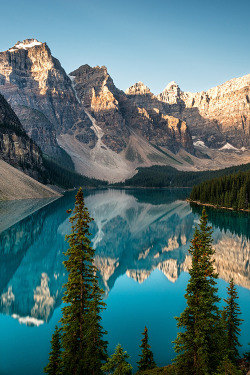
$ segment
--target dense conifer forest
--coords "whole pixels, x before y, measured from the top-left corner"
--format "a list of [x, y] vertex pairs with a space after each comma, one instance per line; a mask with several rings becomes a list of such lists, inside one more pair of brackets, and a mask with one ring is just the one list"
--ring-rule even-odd
[[250, 208], [250, 171], [246, 172], [240, 172], [227, 176], [225, 176], [202, 182], [202, 183], [197, 186], [194, 186], [191, 192], [190, 197], [190, 201], [198, 201], [204, 204], [208, 203], [216, 206], [217, 207], [223, 207], [236, 209], [249, 210]]
[[236, 173], [240, 171], [250, 171], [250, 163], [241, 165], [213, 171], [211, 170], [199, 172], [186, 172], [180, 171], [172, 167], [166, 166], [155, 166], [144, 168], [138, 168], [138, 173], [130, 179], [125, 180], [125, 182], [116, 184], [118, 186], [148, 187], [191, 187], [195, 185], [199, 184], [203, 181], [219, 177]]

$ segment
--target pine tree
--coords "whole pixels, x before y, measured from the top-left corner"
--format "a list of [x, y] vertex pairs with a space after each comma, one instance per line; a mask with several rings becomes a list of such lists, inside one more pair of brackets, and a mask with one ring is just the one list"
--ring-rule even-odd
[[116, 347], [114, 354], [109, 357], [107, 363], [103, 365], [101, 369], [105, 373], [116, 375], [131, 375], [132, 373], [132, 366], [126, 360], [130, 357], [125, 350], [124, 352], [123, 349], [119, 343]]
[[156, 366], [156, 364], [153, 357], [153, 352], [149, 349], [151, 348], [149, 344], [148, 343], [148, 330], [146, 326], [145, 327], [143, 334], [142, 344], [141, 343], [140, 348], [142, 348], [142, 352], [139, 356], [141, 357], [139, 361], [137, 362], [138, 364], [138, 370], [141, 371], [155, 368]]
[[49, 362], [45, 368], [44, 369], [44, 373], [48, 374], [49, 375], [60, 375], [62, 374], [61, 369], [61, 364], [62, 366], [61, 359], [61, 349], [60, 334], [60, 330], [56, 325], [55, 330], [55, 331], [52, 336], [51, 345], [51, 349], [52, 349], [50, 353]]
[[87, 320], [88, 330], [89, 334], [87, 338], [87, 349], [86, 355], [88, 359], [88, 368], [89, 374], [96, 375], [102, 374], [101, 368], [103, 361], [107, 361], [107, 341], [103, 341], [103, 335], [108, 332], [104, 331], [101, 325], [101, 319], [100, 312], [105, 308], [106, 304], [102, 301], [102, 297], [104, 293], [102, 289], [98, 286], [98, 279], [95, 274], [93, 281], [92, 293], [87, 316]]
[[231, 279], [228, 287], [227, 288], [228, 294], [228, 298], [223, 300], [227, 303], [225, 309], [226, 331], [226, 348], [228, 351], [228, 356], [231, 361], [235, 363], [239, 356], [238, 347], [242, 345], [239, 342], [238, 337], [241, 331], [239, 327], [243, 320], [239, 318], [240, 313], [241, 315], [239, 304], [235, 301], [239, 298], [237, 292], [233, 279]]
[[[64, 265], [68, 272], [68, 282], [64, 285], [65, 289], [63, 301], [66, 305], [62, 310], [63, 314], [61, 320], [62, 342], [63, 351], [62, 355], [63, 369], [63, 374], [82, 375], [99, 374], [97, 367], [100, 369], [100, 362], [96, 363], [96, 350], [91, 351], [89, 348], [90, 342], [93, 350], [93, 342], [95, 342], [100, 351], [99, 345], [104, 345], [103, 352], [105, 352], [106, 347], [101, 339], [103, 333], [100, 323], [100, 317], [94, 314], [92, 310], [94, 304], [93, 299], [100, 304], [95, 311], [99, 311], [105, 306], [100, 301], [100, 294], [93, 292], [97, 291], [95, 274], [96, 270], [93, 264], [94, 250], [90, 245], [89, 223], [93, 220], [85, 206], [82, 189], [80, 188], [76, 196], [75, 208], [73, 212], [74, 215], [69, 219], [72, 224], [72, 233], [66, 237], [69, 243], [69, 247], [65, 254], [68, 258], [64, 261]], [[89, 325], [90, 315], [98, 320], [94, 323], [99, 330], [99, 342], [93, 340], [96, 333], [92, 330], [93, 324]], [[90, 367], [92, 361], [96, 364]]]
[[189, 251], [192, 257], [192, 265], [189, 271], [190, 276], [185, 295], [187, 306], [183, 312], [177, 320], [177, 326], [183, 330], [177, 334], [177, 338], [174, 342], [177, 355], [174, 361], [177, 373], [186, 374], [202, 375], [209, 374], [217, 368], [219, 359], [218, 346], [218, 337], [221, 324], [219, 312], [217, 304], [220, 300], [217, 295], [216, 280], [218, 276], [214, 271], [213, 260], [214, 251], [212, 247], [212, 229], [207, 223], [207, 215], [205, 209], [203, 209], [200, 221], [199, 228], [196, 227]]
[[230, 359], [227, 356], [223, 358], [223, 359], [220, 363], [216, 372], [215, 375], [242, 375], [242, 372], [236, 367], [234, 363], [232, 363]]

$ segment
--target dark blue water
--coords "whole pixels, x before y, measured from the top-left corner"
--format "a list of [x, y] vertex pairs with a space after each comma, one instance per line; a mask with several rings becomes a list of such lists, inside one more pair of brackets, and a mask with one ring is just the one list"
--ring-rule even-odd
[[[149, 339], [158, 366], [169, 364], [174, 356], [171, 342], [176, 338], [177, 331], [174, 316], [179, 316], [185, 307], [184, 294], [188, 279], [188, 269], [190, 262], [188, 252], [189, 242], [192, 237], [194, 228], [200, 216], [200, 207], [191, 207], [185, 201], [188, 190], [136, 190], [132, 191], [102, 190], [86, 192], [85, 202], [95, 220], [91, 228], [93, 245], [96, 249], [96, 263], [99, 269], [100, 284], [105, 291], [105, 300], [108, 308], [103, 313], [103, 326], [108, 332], [109, 350], [110, 354], [119, 342], [131, 356], [131, 363], [136, 371], [141, 333], [146, 325], [149, 330]], [[70, 233], [69, 215], [65, 211], [74, 206], [74, 192], [58, 200], [51, 203], [32, 214], [27, 216], [27, 205], [24, 215], [19, 201], [7, 211], [7, 204], [0, 204], [0, 228], [8, 228], [0, 234], [0, 295], [0, 327], [1, 331], [0, 350], [1, 355], [0, 374], [9, 375], [38, 375], [43, 373], [43, 368], [47, 362], [51, 336], [61, 315], [61, 299], [66, 275], [62, 263], [67, 245], [64, 240], [65, 234]], [[233, 277], [236, 282], [243, 319], [241, 342], [243, 346], [241, 352], [246, 351], [249, 340], [250, 326], [249, 310], [250, 306], [250, 242], [249, 238], [250, 218], [248, 214], [208, 209], [208, 214], [214, 229], [214, 246], [216, 250], [215, 264], [220, 276], [218, 283], [220, 297], [225, 298], [227, 282]], [[11, 211], [16, 222], [16, 211], [25, 218], [11, 227]]]

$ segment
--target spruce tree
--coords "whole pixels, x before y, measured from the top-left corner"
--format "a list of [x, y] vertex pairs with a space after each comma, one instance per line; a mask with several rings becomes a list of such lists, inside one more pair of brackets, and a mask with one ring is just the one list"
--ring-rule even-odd
[[216, 372], [214, 375], [243, 375], [242, 373], [232, 361], [226, 356], [223, 359], [220, 363]]
[[[103, 344], [103, 352], [106, 352], [106, 344], [100, 339], [103, 333], [100, 323], [100, 319], [99, 315], [95, 315], [92, 310], [94, 304], [93, 299], [99, 304], [95, 311], [99, 311], [105, 306], [100, 300], [100, 295], [99, 290], [95, 295], [96, 287], [96, 269], [93, 264], [94, 250], [90, 244], [90, 238], [89, 225], [92, 220], [86, 207], [85, 207], [82, 189], [80, 188], [76, 196], [76, 200], [73, 215], [70, 219], [72, 226], [72, 233], [66, 237], [69, 243], [69, 247], [65, 254], [67, 258], [64, 265], [68, 272], [68, 282], [64, 285], [65, 289], [63, 301], [66, 305], [62, 310], [63, 314], [61, 320], [62, 342], [63, 351], [62, 355], [63, 369], [63, 374], [80, 375], [99, 374], [101, 364], [96, 362], [96, 352], [101, 349], [98, 347]], [[95, 341], [96, 334], [93, 329], [93, 324], [89, 325], [90, 315], [98, 320], [94, 323], [99, 330], [99, 342]], [[98, 350], [93, 349], [93, 343], [96, 343]], [[92, 364], [92, 359], [95, 364], [93, 370]], [[90, 343], [93, 351], [89, 348]], [[102, 359], [102, 353], [99, 358]]]
[[104, 373], [106, 373], [116, 375], [131, 375], [132, 373], [132, 366], [126, 360], [130, 357], [125, 350], [124, 352], [123, 349], [119, 343], [116, 347], [114, 354], [109, 357], [106, 363], [101, 368]]
[[98, 375], [102, 374], [101, 367], [103, 362], [107, 360], [107, 341], [103, 341], [103, 335], [108, 333], [102, 329], [101, 320], [100, 312], [105, 308], [106, 304], [102, 300], [103, 294], [104, 294], [103, 290], [99, 287], [96, 273], [93, 280], [92, 292], [88, 310], [87, 319], [88, 332], [87, 341], [86, 355], [88, 362], [87, 366], [90, 375]]
[[136, 363], [138, 363], [138, 370], [141, 371], [155, 368], [156, 366], [156, 364], [153, 357], [153, 352], [149, 349], [151, 348], [149, 344], [148, 343], [148, 330], [146, 326], [145, 327], [144, 332], [141, 334], [143, 334], [142, 343], [140, 346], [141, 349], [142, 347], [142, 353], [138, 356], [140, 356], [140, 360]]
[[239, 304], [235, 301], [239, 298], [237, 292], [233, 279], [231, 279], [228, 287], [227, 288], [228, 294], [228, 298], [223, 300], [227, 303], [225, 309], [226, 331], [226, 348], [228, 352], [228, 356], [231, 361], [235, 363], [239, 356], [238, 347], [241, 345], [238, 338], [240, 334], [240, 330], [239, 326], [243, 320], [239, 318], [240, 313], [241, 315]]
[[212, 247], [212, 229], [207, 223], [207, 215], [205, 209], [203, 209], [199, 227], [195, 229], [194, 236], [189, 251], [192, 257], [192, 265], [189, 271], [190, 276], [185, 295], [187, 306], [183, 312], [177, 320], [177, 325], [182, 331], [178, 333], [177, 338], [174, 342], [177, 355], [174, 361], [177, 373], [191, 375], [189, 374], [200, 375], [210, 374], [217, 368], [219, 359], [218, 346], [218, 337], [221, 325], [219, 312], [217, 304], [220, 300], [217, 295], [216, 280], [218, 276], [215, 272], [213, 259], [214, 251]]
[[49, 375], [60, 375], [62, 374], [61, 369], [62, 364], [61, 361], [61, 349], [60, 334], [60, 330], [56, 325], [55, 330], [55, 331], [52, 336], [51, 345], [51, 349], [52, 349], [50, 353], [49, 362], [45, 368], [44, 369], [44, 373], [48, 374]]

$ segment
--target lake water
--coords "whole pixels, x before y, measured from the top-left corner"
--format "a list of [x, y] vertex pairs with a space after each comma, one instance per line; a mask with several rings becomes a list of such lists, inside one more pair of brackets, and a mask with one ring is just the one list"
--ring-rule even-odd
[[[95, 262], [99, 269], [100, 283], [105, 292], [105, 301], [108, 307], [103, 313], [103, 326], [108, 332], [109, 354], [113, 353], [115, 347], [119, 342], [129, 354], [135, 372], [142, 332], [146, 324], [149, 331], [149, 340], [158, 366], [169, 364], [175, 355], [171, 343], [176, 337], [177, 331], [174, 316], [179, 316], [185, 307], [184, 294], [188, 279], [188, 270], [190, 263], [188, 247], [201, 213], [201, 207], [191, 207], [185, 200], [189, 190], [177, 190], [93, 190], [85, 193], [85, 203], [95, 221], [91, 225], [92, 241], [96, 251]], [[67, 245], [63, 238], [72, 230], [66, 210], [74, 207], [75, 192], [72, 192], [53, 202], [47, 201], [36, 201], [0, 203], [0, 250], [1, 254], [0, 271], [0, 329], [1, 333], [0, 346], [0, 375], [39, 375], [43, 373], [43, 368], [47, 363], [51, 337], [54, 328], [61, 316], [63, 287], [67, 277], [62, 263]], [[225, 298], [227, 282], [233, 277], [237, 286], [243, 319], [241, 340], [242, 345], [241, 352], [248, 350], [250, 331], [250, 214], [208, 209], [209, 219], [213, 227], [214, 246], [216, 250], [215, 263], [219, 276], [218, 284], [220, 297]]]

